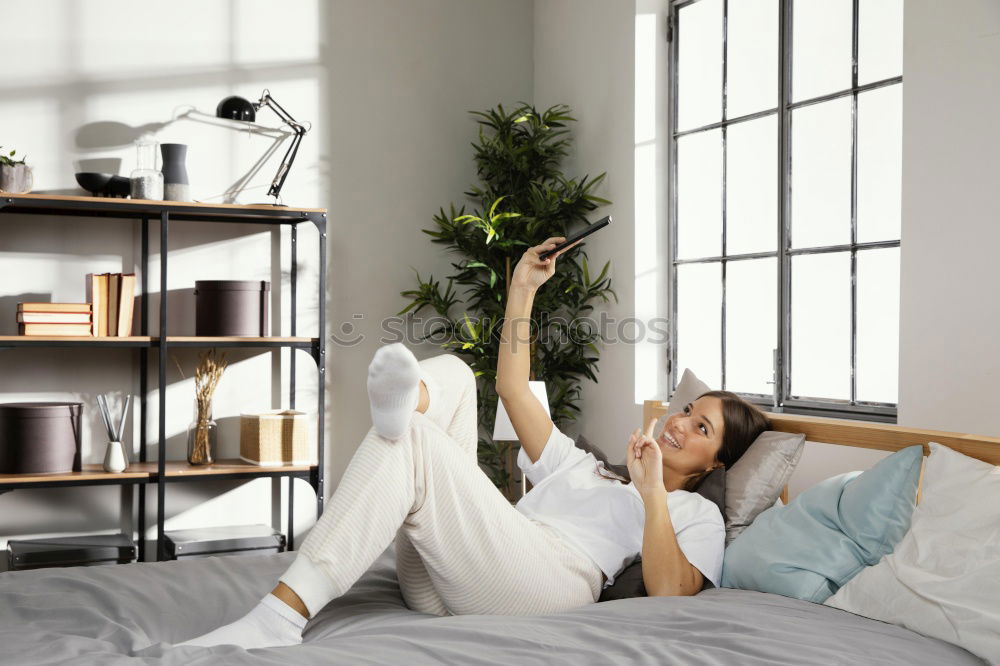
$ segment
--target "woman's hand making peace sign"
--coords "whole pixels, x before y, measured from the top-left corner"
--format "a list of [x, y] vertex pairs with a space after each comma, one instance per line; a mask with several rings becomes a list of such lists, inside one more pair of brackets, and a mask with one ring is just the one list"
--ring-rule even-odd
[[651, 420], [644, 433], [637, 427], [630, 437], [627, 448], [627, 466], [633, 483], [637, 491], [644, 497], [648, 494], [657, 493], [665, 490], [664, 486], [662, 464], [662, 453], [653, 436], [656, 420]]

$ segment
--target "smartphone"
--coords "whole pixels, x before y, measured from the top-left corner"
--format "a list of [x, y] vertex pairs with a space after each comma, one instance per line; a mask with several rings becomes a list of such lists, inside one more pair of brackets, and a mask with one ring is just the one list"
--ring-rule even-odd
[[563, 242], [555, 247], [539, 254], [539, 259], [542, 260], [546, 259], [551, 255], [560, 251], [568, 246], [610, 224], [612, 220], [611, 216], [607, 216], [596, 222], [568, 238]]

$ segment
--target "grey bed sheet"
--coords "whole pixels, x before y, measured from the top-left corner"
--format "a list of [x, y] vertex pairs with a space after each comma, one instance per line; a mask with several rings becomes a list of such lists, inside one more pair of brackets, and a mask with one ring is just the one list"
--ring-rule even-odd
[[406, 609], [397, 587], [391, 545], [347, 594], [332, 602], [306, 625], [303, 645], [247, 651], [238, 646], [176, 647], [172, 645], [241, 617], [267, 593], [296, 555], [292, 552], [259, 556], [223, 556], [182, 561], [0, 573], [0, 663], [22, 666], [38, 664], [381, 664], [416, 666], [423, 664], [792, 664], [983, 664], [961, 648], [836, 609], [774, 595], [738, 590], [710, 590], [690, 598], [639, 598], [600, 603], [554, 615], [527, 617], [471, 615], [440, 618]]

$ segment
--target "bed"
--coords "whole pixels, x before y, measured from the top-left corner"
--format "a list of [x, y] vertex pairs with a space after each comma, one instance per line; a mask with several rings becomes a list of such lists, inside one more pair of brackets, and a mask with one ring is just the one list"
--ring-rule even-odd
[[[559, 614], [530, 617], [478, 616], [437, 617], [408, 610], [402, 601], [395, 576], [391, 545], [347, 594], [331, 603], [308, 623], [299, 646], [246, 651], [238, 646], [178, 647], [172, 645], [239, 618], [263, 597], [297, 554], [291, 552], [258, 556], [233, 556], [100, 567], [59, 568], [0, 573], [0, 664], [129, 663], [190, 664], [441, 664], [553, 663], [702, 664], [983, 664], [981, 660], [955, 645], [829, 607], [773, 594], [731, 589], [709, 589], [693, 597], [634, 598], [598, 603]], [[809, 439], [893, 450], [924, 436], [985, 459], [998, 455], [990, 442], [949, 433], [907, 430], [896, 426], [774, 415], [774, 428], [807, 432]], [[646, 419], [662, 414], [663, 403], [648, 401], [643, 412]]]

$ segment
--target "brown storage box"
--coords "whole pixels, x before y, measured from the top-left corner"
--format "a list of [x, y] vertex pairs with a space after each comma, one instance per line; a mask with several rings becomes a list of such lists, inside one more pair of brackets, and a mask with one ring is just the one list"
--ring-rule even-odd
[[214, 280], [210, 281], [195, 281], [196, 309], [196, 336], [268, 337], [269, 333], [268, 318], [268, 308], [270, 283], [266, 281]]
[[80, 436], [82, 403], [39, 402], [35, 403], [10, 403], [0, 404], [0, 473], [10, 474], [29, 473], [62, 473], [81, 470], [80, 449]]
[[313, 464], [311, 439], [309, 435], [310, 416], [304, 412], [292, 410], [275, 410], [258, 414], [241, 414], [240, 458], [247, 462], [264, 466], [273, 466], [287, 464]]

